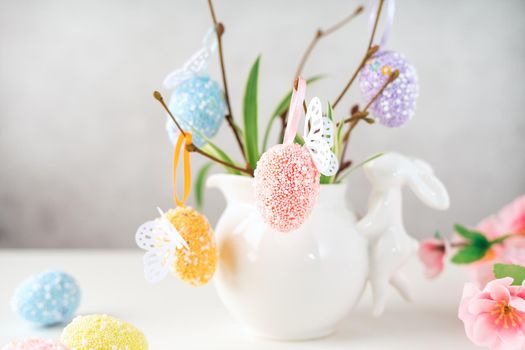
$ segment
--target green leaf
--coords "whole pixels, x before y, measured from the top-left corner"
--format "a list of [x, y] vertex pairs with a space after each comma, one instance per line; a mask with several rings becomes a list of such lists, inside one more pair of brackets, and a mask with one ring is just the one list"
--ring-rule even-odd
[[321, 174], [320, 179], [320, 184], [330, 184], [332, 181], [333, 176], [328, 176]]
[[196, 205], [197, 209], [201, 210], [203, 206], [204, 200], [204, 190], [205, 180], [208, 173], [211, 168], [212, 168], [213, 164], [212, 162], [208, 162], [202, 166], [198, 172], [195, 183], [194, 187], [195, 193], [195, 197]]
[[304, 141], [303, 137], [298, 134], [296, 134], [294, 138], [294, 143], [301, 145], [301, 146], [304, 145], [305, 141]]
[[333, 116], [333, 109], [329, 101], [327, 102], [328, 106], [327, 111], [327, 116], [332, 122], [334, 121]]
[[[221, 160], [230, 164], [237, 165], [236, 163], [231, 160], [228, 155], [217, 146], [215, 144], [211, 143], [207, 143], [206, 145], [201, 147], [201, 151], [202, 150], [209, 154]], [[238, 175], [243, 175], [242, 173], [235, 169], [233, 169], [224, 165], [223, 166], [224, 168], [228, 173]]]
[[468, 245], [460, 250], [452, 257], [451, 262], [458, 264], [466, 264], [474, 262], [479, 260], [483, 258], [487, 252], [488, 248], [484, 248], [479, 246], [473, 245]]
[[435, 231], [434, 236], [434, 238], [439, 240], [443, 240], [443, 237], [440, 231]]
[[[267, 149], [267, 146], [271, 129], [276, 119], [288, 109], [292, 93], [292, 90], [289, 90], [285, 96], [281, 99], [271, 116], [265, 130], [262, 147], [263, 151]], [[307, 80], [307, 84], [310, 84], [322, 78], [324, 76], [319, 75], [311, 77]]]
[[508, 234], [499, 237], [495, 239], [490, 241], [491, 246], [492, 245], [496, 244], [500, 244], [504, 242], [507, 239], [513, 236], [513, 234]]
[[499, 279], [500, 278], [509, 277], [513, 278], [513, 285], [521, 285], [525, 279], [525, 267], [517, 265], [509, 264], [498, 264], [500, 263], [494, 265], [493, 270], [494, 276]]
[[[190, 126], [191, 132], [199, 135], [202, 139], [206, 141], [206, 144], [200, 148], [200, 149], [213, 156], [223, 161], [233, 165], [237, 165], [226, 153], [209, 138], [198, 130]], [[239, 171], [223, 165], [226, 171], [232, 174], [243, 175]]]
[[[339, 139], [340, 135], [338, 135], [340, 127], [337, 126], [334, 121], [333, 114], [333, 109], [329, 101], [328, 102], [327, 116], [333, 124], [334, 133], [333, 138], [333, 142], [332, 150], [335, 155], [337, 159], [340, 159], [339, 149], [340, 147]], [[338, 174], [336, 174], [332, 176], [326, 176], [322, 175], [321, 178], [321, 184], [328, 183], [328, 184], [333, 183], [335, 182], [336, 176]]]
[[470, 230], [461, 225], [457, 224], [454, 227], [455, 231], [463, 237], [470, 241], [474, 244], [481, 247], [486, 248], [490, 247], [490, 243], [486, 237], [482, 234], [481, 233], [476, 231]]
[[344, 172], [340, 177], [339, 175], [339, 181], [341, 181], [356, 170], [358, 169], [367, 163], [382, 156], [385, 153], [378, 153], [368, 158], [354, 166], [353, 166], [348, 170]]
[[258, 107], [257, 105], [258, 83], [259, 68], [260, 56], [257, 58], [250, 71], [245, 90], [243, 106], [244, 118], [244, 142], [246, 149], [248, 160], [252, 169], [255, 169], [259, 158], [258, 143], [258, 118], [257, 111]]
[[[336, 125], [335, 137], [334, 144], [334, 154], [335, 152], [337, 158], [339, 159], [341, 158], [342, 148], [342, 140], [343, 136], [342, 131], [344, 126], [344, 122], [340, 122], [338, 126]], [[329, 106], [330, 110], [332, 108], [330, 104]]]

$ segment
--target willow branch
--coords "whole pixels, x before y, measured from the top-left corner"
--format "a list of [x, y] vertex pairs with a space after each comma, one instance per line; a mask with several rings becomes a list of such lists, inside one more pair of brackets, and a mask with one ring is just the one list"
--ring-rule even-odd
[[359, 65], [348, 82], [335, 100], [332, 106], [334, 108], [336, 107], [344, 96], [355, 80], [357, 76], [366, 63], [368, 59], [369, 59], [379, 50], [379, 46], [372, 46], [374, 47], [369, 48], [366, 53], [364, 57], [362, 59]]
[[239, 167], [233, 164], [224, 161], [202, 150], [197, 147], [192, 143], [186, 145], [186, 150], [190, 152], [194, 152], [199, 154], [211, 160], [230, 168], [247, 174], [253, 177], [253, 170]]
[[384, 3], [384, 0], [380, 0], [375, 19], [373, 28], [368, 45], [367, 50], [371, 48], [374, 40], [378, 25], [380, 17]]
[[[351, 117], [343, 121], [345, 123], [349, 122], [350, 126], [343, 136], [343, 148], [341, 154], [340, 163], [345, 164], [344, 160], [348, 146], [351, 133], [357, 125], [361, 120], [365, 120], [367, 123], [372, 124], [375, 122], [374, 119], [368, 118], [368, 110], [375, 101], [381, 96], [384, 91], [394, 80], [398, 78], [399, 74], [399, 70], [396, 70], [390, 74], [388, 78], [379, 90], [366, 105], [363, 111], [361, 111], [357, 108], [353, 109]], [[336, 181], [338, 176], [345, 169], [341, 166], [336, 174]]]
[[[331, 34], [340, 29], [350, 22], [358, 15], [363, 12], [364, 8], [363, 6], [359, 6], [349, 15], [331, 27], [325, 30], [319, 28], [316, 32], [314, 37], [308, 46], [302, 57], [298, 66], [295, 73], [295, 77], [300, 76], [308, 59], [313, 51], [319, 40], [324, 37]], [[286, 118], [288, 109], [286, 109], [279, 117], [281, 121], [281, 128], [279, 136], [279, 140], [282, 140], [284, 136], [284, 132], [287, 124]]]
[[[349, 142], [350, 135], [353, 130], [362, 119], [366, 119], [368, 115], [368, 112], [362, 112], [357, 109], [348, 120], [352, 120], [348, 129], [345, 133], [342, 140], [343, 142], [343, 147], [341, 152], [340, 161], [341, 165], [337, 172], [335, 176], [335, 180], [337, 180], [338, 176], [347, 168], [351, 165], [351, 161], [345, 161], [345, 158]], [[373, 124], [374, 120], [370, 119]]]
[[[390, 74], [388, 78], [382, 86], [370, 100], [365, 107], [362, 113], [367, 113], [368, 115], [368, 110], [375, 101], [381, 96], [384, 91], [393, 81], [399, 77], [399, 70], [396, 69]], [[352, 116], [349, 118], [344, 120], [344, 123], [351, 122], [353, 118]]]
[[208, 0], [208, 4], [210, 12], [215, 29], [217, 37], [217, 47], [218, 49], [220, 66], [225, 98], [228, 108], [228, 112], [225, 118], [233, 132], [244, 159], [247, 164], [247, 160], [243, 143], [242, 143], [238, 129], [234, 121], [231, 104], [228, 86], [224, 61], [223, 49], [222, 42], [222, 36], [225, 30], [224, 25], [218, 21], [213, 7], [212, 0]]
[[[242, 168], [230, 163], [217, 158], [210, 154], [200, 149], [192, 143], [186, 145], [186, 149], [190, 152], [195, 152], [200, 154], [207, 158], [220, 164], [239, 171], [253, 176], [253, 170], [249, 169]], [[182, 128], [167, 106], [160, 92], [154, 90], [153, 97], [159, 102], [175, 124], [177, 128], [178, 128], [182, 135], [186, 136], [186, 132]]]
[[185, 132], [178, 122], [169, 109], [164, 100], [160, 92], [158, 91], [154, 91], [153, 93], [153, 97], [159, 102], [175, 124], [179, 131], [185, 136], [187, 136]]
[[296, 77], [300, 75], [311, 53], [320, 39], [328, 35], [329, 35], [343, 27], [354, 19], [358, 15], [363, 12], [364, 8], [363, 6], [359, 6], [348, 16], [331, 27], [325, 30], [319, 28], [308, 46], [301, 59], [296, 71], [295, 76]]
[[[342, 91], [336, 99], [333, 104], [334, 109], [346, 93], [354, 81], [357, 76], [359, 72], [363, 67], [368, 59], [374, 55], [378, 50], [380, 46], [372, 46], [375, 36], [377, 29], [380, 16], [383, 8], [384, 0], [380, 0], [375, 19], [374, 24], [365, 55], [357, 69], [350, 80], [343, 89]], [[371, 52], [372, 48], [376, 48], [372, 53]]]

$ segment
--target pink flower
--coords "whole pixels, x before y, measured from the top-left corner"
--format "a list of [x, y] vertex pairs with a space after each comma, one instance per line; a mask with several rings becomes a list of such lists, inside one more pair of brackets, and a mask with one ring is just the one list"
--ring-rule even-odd
[[491, 216], [485, 219], [478, 224], [477, 229], [484, 234], [491, 240], [507, 234], [512, 234], [517, 235], [507, 239], [503, 244], [497, 244], [492, 247], [493, 253], [493, 259], [484, 259], [469, 266], [469, 272], [473, 280], [477, 282], [480, 287], [482, 287], [491, 280], [495, 278], [492, 271], [494, 263], [509, 263], [521, 265], [525, 265], [525, 195], [519, 197], [499, 211], [496, 215]]
[[519, 197], [509, 204], [502, 209], [498, 214], [499, 219], [501, 224], [501, 234], [505, 234], [510, 233], [518, 235], [525, 235], [525, 194], [524, 196]]
[[495, 215], [490, 216], [479, 223], [477, 229], [485, 234], [490, 240], [506, 234], [525, 235], [525, 195], [517, 198], [512, 202], [504, 207]]
[[419, 250], [418, 252], [419, 258], [422, 262], [425, 268], [425, 275], [429, 278], [434, 278], [438, 276], [442, 271], [444, 267], [444, 260], [446, 252], [446, 248], [444, 242], [435, 238], [430, 238], [420, 242]]
[[478, 286], [482, 287], [495, 278], [493, 271], [494, 264], [498, 263], [522, 265], [525, 265], [525, 238], [517, 237], [510, 237], [504, 244], [499, 247], [494, 246], [496, 257], [491, 260], [484, 260], [475, 263], [469, 266], [469, 273], [472, 280], [477, 282]]
[[458, 313], [459, 318], [464, 324], [466, 333], [470, 340], [477, 345], [487, 347], [493, 350], [515, 350], [522, 349], [525, 345], [525, 289], [521, 286], [511, 286], [513, 278], [507, 277], [489, 282], [482, 291], [472, 283], [466, 283], [464, 289]]

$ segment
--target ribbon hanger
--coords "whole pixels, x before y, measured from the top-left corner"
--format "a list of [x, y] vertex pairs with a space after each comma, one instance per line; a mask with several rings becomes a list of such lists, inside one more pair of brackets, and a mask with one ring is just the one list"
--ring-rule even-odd
[[283, 142], [283, 144], [291, 144], [293, 141], [297, 132], [304, 100], [305, 98], [306, 85], [306, 80], [302, 77], [297, 77], [296, 80], [297, 84], [294, 88], [292, 94], [290, 105], [287, 118], [287, 128], [286, 126]]
[[[191, 186], [190, 152], [185, 147], [192, 143], [192, 136], [190, 132], [186, 131], [185, 130], [185, 134], [179, 134], [177, 142], [174, 149], [173, 162], [173, 197], [175, 202], [177, 206], [184, 206], [190, 192]], [[183, 177], [184, 175], [183, 184], [183, 194], [182, 199], [178, 199], [177, 188], [177, 171], [181, 148], [182, 148], [183, 152]], [[184, 147], [182, 147], [184, 143]]]
[[210, 54], [215, 52], [217, 48], [218, 44], [218, 41], [216, 33], [216, 29], [212, 26], [207, 32], [204, 37], [203, 40], [203, 46], [208, 50]]

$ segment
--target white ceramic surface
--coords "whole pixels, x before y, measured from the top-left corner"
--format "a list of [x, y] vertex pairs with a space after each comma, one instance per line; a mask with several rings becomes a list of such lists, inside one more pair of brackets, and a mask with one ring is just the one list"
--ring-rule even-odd
[[[0, 250], [0, 273], [2, 280], [0, 287], [0, 347], [10, 341], [35, 336], [59, 340], [63, 326], [36, 328], [29, 326], [12, 312], [9, 301], [16, 286], [27, 276], [43, 270], [59, 268], [73, 275], [81, 287], [83, 295], [78, 314], [105, 313], [122, 319], [136, 326], [144, 332], [152, 350], [376, 350], [437, 350], [450, 349], [475, 350], [479, 348], [470, 343], [457, 316], [457, 310], [465, 277], [464, 272], [456, 266], [448, 266], [444, 274], [435, 280], [429, 281], [423, 277], [421, 264], [415, 259], [411, 260], [404, 269], [411, 277], [415, 299], [414, 304], [406, 304], [396, 294], [391, 298], [388, 309], [379, 320], [370, 314], [371, 301], [366, 290], [362, 301], [343, 321], [332, 336], [308, 342], [278, 342], [246, 335], [223, 306], [212, 284], [197, 288], [191, 286], [173, 276], [153, 286], [145, 281], [142, 270], [142, 260], [143, 252], [136, 248], [132, 251], [122, 250]], [[127, 232], [128, 238], [132, 239], [132, 232]]]
[[219, 174], [210, 177], [207, 183], [209, 187], [219, 188], [226, 197], [227, 206], [215, 230], [220, 255], [218, 269], [214, 278], [218, 294], [229, 311], [250, 331], [256, 335], [278, 339], [295, 340], [321, 337], [332, 333], [338, 324], [349, 312], [359, 299], [365, 285], [368, 268], [367, 248], [366, 241], [355, 231], [355, 216], [346, 206], [345, 195], [346, 185], [333, 185], [321, 186], [319, 199], [310, 217], [298, 230], [290, 233], [275, 232], [264, 224], [254, 204], [252, 179], [233, 175]]

